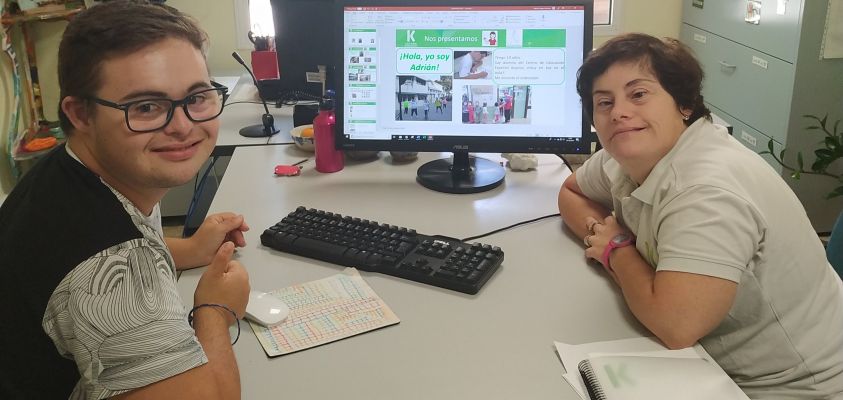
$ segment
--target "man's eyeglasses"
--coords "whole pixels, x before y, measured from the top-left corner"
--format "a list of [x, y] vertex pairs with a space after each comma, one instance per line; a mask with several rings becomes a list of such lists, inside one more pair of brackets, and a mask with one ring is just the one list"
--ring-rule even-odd
[[215, 82], [211, 82], [214, 87], [195, 92], [180, 100], [173, 100], [165, 98], [151, 98], [136, 100], [120, 104], [91, 96], [87, 97], [92, 101], [104, 106], [124, 111], [127, 126], [132, 132], [143, 133], [164, 129], [171, 121], [176, 107], [181, 106], [189, 120], [197, 123], [212, 120], [221, 114], [228, 96], [228, 88]]

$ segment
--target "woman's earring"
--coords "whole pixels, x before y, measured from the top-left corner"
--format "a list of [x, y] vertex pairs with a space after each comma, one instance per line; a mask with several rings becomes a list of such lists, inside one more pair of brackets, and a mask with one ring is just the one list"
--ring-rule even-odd
[[689, 121], [690, 115], [683, 114], [683, 120], [687, 121], [688, 119]]

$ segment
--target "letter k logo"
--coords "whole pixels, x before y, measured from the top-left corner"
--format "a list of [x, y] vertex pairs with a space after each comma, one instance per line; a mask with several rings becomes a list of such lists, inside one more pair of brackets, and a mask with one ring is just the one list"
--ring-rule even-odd
[[413, 30], [408, 30], [406, 33], [407, 36], [406, 39], [407, 42], [415, 42], [415, 38], [414, 37], [415, 31]]

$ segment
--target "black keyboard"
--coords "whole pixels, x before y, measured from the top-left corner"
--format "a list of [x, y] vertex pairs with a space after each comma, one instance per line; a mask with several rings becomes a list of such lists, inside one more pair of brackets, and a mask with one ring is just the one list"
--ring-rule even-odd
[[300, 206], [279, 222], [265, 230], [261, 235], [261, 243], [265, 246], [281, 251], [368, 271], [382, 273], [469, 294], [476, 294], [500, 266], [504, 258], [504, 252], [498, 247], [474, 243], [467, 243], [453, 238], [420, 234], [411, 229]]

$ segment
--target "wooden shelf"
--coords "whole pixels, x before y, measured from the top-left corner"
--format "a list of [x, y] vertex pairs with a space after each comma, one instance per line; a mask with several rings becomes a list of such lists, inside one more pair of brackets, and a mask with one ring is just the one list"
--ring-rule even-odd
[[75, 8], [49, 12], [29, 14], [24, 14], [4, 15], [2, 18], [2, 25], [11, 25], [28, 22], [65, 19], [74, 15], [85, 9], [84, 5]]

